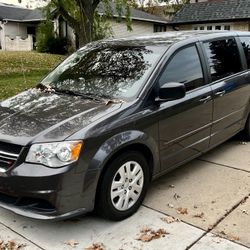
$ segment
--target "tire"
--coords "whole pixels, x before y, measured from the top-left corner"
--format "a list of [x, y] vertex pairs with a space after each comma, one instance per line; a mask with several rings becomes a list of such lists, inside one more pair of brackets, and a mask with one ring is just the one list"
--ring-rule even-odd
[[248, 140], [249, 142], [250, 140], [250, 115], [249, 113], [243, 132], [244, 134], [244, 139]]
[[100, 182], [97, 195], [96, 204], [96, 211], [100, 216], [110, 220], [117, 221], [122, 220], [134, 214], [138, 209], [142, 203], [145, 196], [150, 181], [149, 166], [145, 158], [141, 153], [134, 151], [129, 151], [124, 153], [123, 153], [111, 161], [106, 170]]

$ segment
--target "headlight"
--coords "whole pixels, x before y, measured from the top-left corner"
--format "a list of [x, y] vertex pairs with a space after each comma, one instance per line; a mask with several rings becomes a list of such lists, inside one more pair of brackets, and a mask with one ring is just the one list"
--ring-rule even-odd
[[63, 141], [65, 142], [48, 143], [38, 144], [34, 144], [32, 145], [26, 158], [26, 162], [34, 163], [38, 163], [51, 167], [61, 167], [69, 164], [74, 162], [78, 160], [81, 149], [83, 142], [81, 141]]

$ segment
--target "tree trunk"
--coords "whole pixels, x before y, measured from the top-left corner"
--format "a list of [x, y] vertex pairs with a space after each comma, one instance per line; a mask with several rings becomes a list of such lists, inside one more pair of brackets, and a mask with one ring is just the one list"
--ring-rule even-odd
[[80, 8], [80, 28], [78, 36], [79, 38], [79, 45], [80, 47], [85, 45], [93, 40], [93, 30], [94, 14], [95, 8], [93, 5], [92, 0], [77, 0], [78, 3]]

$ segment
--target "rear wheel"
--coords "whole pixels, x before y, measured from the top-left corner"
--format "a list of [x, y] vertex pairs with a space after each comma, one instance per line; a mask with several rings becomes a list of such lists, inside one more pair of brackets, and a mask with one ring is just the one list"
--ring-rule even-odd
[[149, 182], [149, 167], [147, 162], [145, 158], [141, 153], [134, 151], [130, 151], [122, 154], [115, 158], [109, 165], [103, 177], [99, 186], [98, 194], [96, 202], [96, 208], [99, 215], [106, 218], [113, 220], [121, 220], [126, 218], [130, 216], [137, 211], [141, 204], [145, 196], [146, 192]]

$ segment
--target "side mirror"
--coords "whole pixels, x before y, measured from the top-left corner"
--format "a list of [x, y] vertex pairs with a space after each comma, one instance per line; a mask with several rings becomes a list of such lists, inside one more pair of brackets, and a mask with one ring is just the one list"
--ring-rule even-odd
[[170, 101], [180, 99], [184, 97], [185, 97], [186, 93], [186, 89], [184, 84], [179, 83], [175, 82], [170, 82], [161, 86], [159, 90], [159, 98], [158, 96], [155, 100], [160, 102], [163, 101]]

